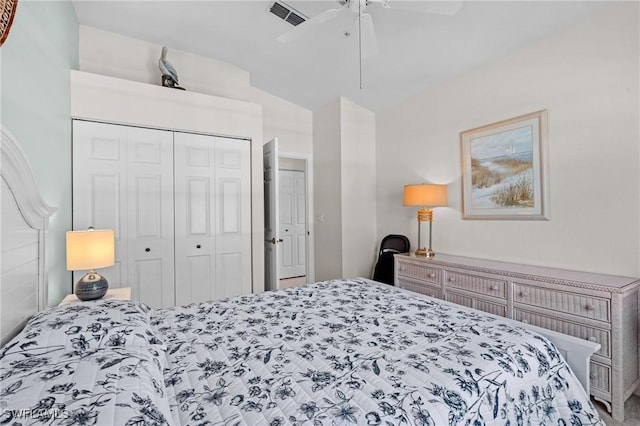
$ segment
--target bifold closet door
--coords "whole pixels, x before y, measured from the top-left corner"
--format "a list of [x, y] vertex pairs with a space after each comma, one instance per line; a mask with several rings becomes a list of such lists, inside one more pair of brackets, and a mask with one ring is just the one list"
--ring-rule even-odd
[[[173, 187], [173, 133], [167, 131], [74, 120], [73, 125], [73, 229], [80, 230], [92, 226], [98, 229], [114, 229], [116, 237], [116, 263], [113, 267], [100, 270], [112, 287], [133, 287], [133, 298], [154, 307], [174, 306]], [[74, 280], [78, 280], [84, 272], [75, 273]]]
[[251, 279], [250, 156], [250, 145], [249, 141], [194, 134], [174, 133], [175, 240], [176, 304], [183, 304], [251, 293]]

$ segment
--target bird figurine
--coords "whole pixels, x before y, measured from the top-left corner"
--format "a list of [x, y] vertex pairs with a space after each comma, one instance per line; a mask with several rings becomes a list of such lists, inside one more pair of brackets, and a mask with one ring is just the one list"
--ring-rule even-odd
[[184, 90], [186, 90], [178, 85], [178, 75], [176, 70], [170, 62], [166, 60], [167, 51], [167, 47], [163, 45], [161, 56], [158, 61], [158, 65], [160, 70], [162, 74], [162, 85], [166, 87], [174, 88]]

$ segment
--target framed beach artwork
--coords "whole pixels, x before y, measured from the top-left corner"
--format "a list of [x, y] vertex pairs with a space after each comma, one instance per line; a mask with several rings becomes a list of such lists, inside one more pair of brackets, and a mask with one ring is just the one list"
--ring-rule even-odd
[[511, 219], [546, 220], [548, 207], [548, 188], [546, 152], [547, 152], [547, 111], [544, 110], [461, 132], [462, 172], [462, 189], [463, 201], [462, 214], [464, 219]]

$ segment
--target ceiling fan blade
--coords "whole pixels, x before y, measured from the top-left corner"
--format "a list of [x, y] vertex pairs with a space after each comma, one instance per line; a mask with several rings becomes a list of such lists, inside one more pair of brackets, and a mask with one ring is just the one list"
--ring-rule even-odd
[[361, 53], [363, 58], [372, 57], [379, 53], [379, 50], [376, 36], [372, 18], [370, 14], [363, 14], [356, 19], [356, 24], [360, 28], [361, 46]]
[[435, 0], [421, 1], [391, 0], [387, 0], [386, 5], [390, 8], [400, 10], [408, 10], [418, 12], [441, 15], [446, 15], [451, 16], [456, 14], [463, 7], [463, 0]]
[[303, 22], [286, 32], [277, 37], [277, 41], [285, 43], [292, 41], [301, 37], [310, 30], [336, 17], [341, 9], [329, 9]]

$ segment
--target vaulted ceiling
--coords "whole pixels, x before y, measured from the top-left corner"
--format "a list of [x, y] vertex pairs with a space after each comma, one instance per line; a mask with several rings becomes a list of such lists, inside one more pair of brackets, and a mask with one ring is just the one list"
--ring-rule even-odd
[[[310, 19], [330, 9], [338, 9], [334, 17], [318, 25], [309, 25], [289, 42], [279, 42], [277, 38], [295, 27], [270, 12], [273, 1], [92, 1], [74, 0], [73, 4], [80, 24], [98, 28], [209, 57], [235, 65], [249, 71], [253, 86], [312, 110], [340, 96], [344, 96], [373, 111], [379, 111], [401, 100], [424, 91], [506, 54], [512, 50], [558, 31], [611, 5], [613, 1], [487, 1], [465, 0], [454, 15], [432, 13], [442, 9], [443, 2], [387, 0], [388, 8], [379, 0], [353, 4], [352, 9], [343, 1], [284, 1], [285, 5]], [[371, 18], [377, 40], [378, 54], [361, 58], [357, 6]], [[445, 2], [444, 9], [448, 13], [457, 8]]]

